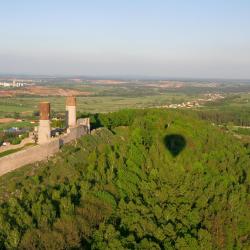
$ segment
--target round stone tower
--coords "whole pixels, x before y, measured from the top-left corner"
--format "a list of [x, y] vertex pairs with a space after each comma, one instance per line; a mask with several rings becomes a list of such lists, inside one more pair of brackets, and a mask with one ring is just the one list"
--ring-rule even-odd
[[41, 102], [39, 105], [40, 114], [40, 118], [38, 132], [38, 144], [43, 144], [49, 142], [51, 137], [50, 117], [50, 103], [48, 102]]
[[67, 127], [75, 127], [76, 125], [76, 97], [72, 96], [68, 96], [66, 100], [66, 115]]

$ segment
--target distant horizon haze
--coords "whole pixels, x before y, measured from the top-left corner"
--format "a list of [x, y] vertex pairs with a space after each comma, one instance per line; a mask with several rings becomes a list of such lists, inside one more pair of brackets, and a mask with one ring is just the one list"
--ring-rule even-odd
[[3, 1], [0, 5], [1, 12], [0, 19], [0, 75], [23, 75], [87, 76], [95, 78], [105, 78], [184, 79], [250, 79], [250, 1], [246, 0], [203, 0], [175, 0], [149, 0], [119, 1], [111, 0], [75, 1], [57, 0], [51, 1], [14, 0], [10, 1]]
[[229, 82], [236, 81], [245, 82], [250, 84], [250, 78], [224, 78], [202, 77], [169, 77], [149, 76], [151, 77], [136, 75], [97, 75], [99, 76], [93, 75], [82, 75], [60, 74], [38, 74], [18, 73], [20, 74], [14, 73], [6, 73], [0, 72], [0, 79], [16, 79], [20, 78], [35, 79], [33, 78], [41, 79], [45, 79], [49, 78], [54, 79], [60, 78], [65, 79], [80, 79], [84, 81], [85, 80], [103, 80], [126, 81], [179, 81], [188, 82], [195, 81], [214, 82], [218, 81], [219, 82]]

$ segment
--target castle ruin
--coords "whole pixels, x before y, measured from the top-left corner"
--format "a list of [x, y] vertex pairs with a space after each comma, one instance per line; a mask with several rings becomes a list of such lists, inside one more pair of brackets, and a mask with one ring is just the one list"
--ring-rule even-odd
[[62, 146], [82, 137], [82, 136], [90, 133], [90, 119], [86, 118], [77, 120], [76, 115], [76, 98], [73, 96], [71, 96], [66, 98], [66, 128], [64, 133], [53, 138], [51, 135], [50, 113], [51, 109], [49, 102], [41, 102], [39, 105], [40, 114], [39, 125], [37, 132], [38, 141], [37, 145], [32, 146], [6, 156], [0, 158], [0, 176], [26, 165], [34, 163], [40, 161], [45, 160], [52, 156], [59, 151]]

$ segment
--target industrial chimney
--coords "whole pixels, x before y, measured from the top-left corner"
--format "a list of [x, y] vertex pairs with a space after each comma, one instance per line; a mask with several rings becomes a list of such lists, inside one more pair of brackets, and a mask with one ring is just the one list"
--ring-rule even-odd
[[49, 142], [49, 141], [51, 137], [50, 119], [50, 103], [48, 102], [41, 102], [39, 105], [40, 114], [40, 118], [38, 132], [38, 144], [43, 144]]
[[67, 123], [67, 127], [75, 127], [76, 125], [76, 97], [72, 96], [68, 96], [70, 97], [67, 97], [66, 102], [66, 115]]

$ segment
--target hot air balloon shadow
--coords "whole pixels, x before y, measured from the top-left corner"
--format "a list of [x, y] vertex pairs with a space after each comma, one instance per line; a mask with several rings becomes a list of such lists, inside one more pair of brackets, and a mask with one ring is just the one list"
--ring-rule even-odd
[[167, 149], [169, 150], [173, 157], [175, 157], [179, 155], [183, 150], [186, 146], [186, 140], [182, 135], [176, 134], [169, 134], [164, 137], [164, 142]]

